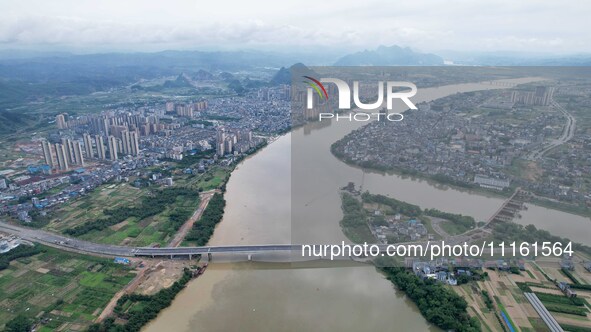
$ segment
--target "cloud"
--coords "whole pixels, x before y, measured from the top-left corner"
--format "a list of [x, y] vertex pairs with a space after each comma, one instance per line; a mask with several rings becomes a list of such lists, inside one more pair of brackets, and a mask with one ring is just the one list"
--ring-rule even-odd
[[246, 44], [268, 44], [289, 42], [294, 44], [305, 43], [321, 43], [348, 42], [347, 32], [340, 32], [327, 33], [290, 25], [275, 25], [267, 24], [259, 20], [242, 21], [225, 24], [217, 23], [204, 25], [186, 26], [169, 26], [146, 24], [130, 24], [107, 21], [90, 21], [81, 19], [61, 17], [25, 17], [11, 20], [4, 20], [0, 22], [0, 43], [6, 44], [124, 44], [181, 43], [185, 42], [196, 43]]
[[125, 1], [105, 0], [98, 3], [70, 0], [43, 1], [39, 0], [23, 0], [4, 4], [0, 17], [0, 48], [17, 48], [26, 46], [124, 49], [208, 47], [311, 47], [318, 46], [357, 49], [396, 44], [431, 51], [445, 49], [468, 50], [505, 50], [555, 52], [591, 52], [591, 37], [586, 33], [587, 17], [591, 4], [559, 4], [553, 1], [523, 0], [518, 2], [506, 0], [491, 0], [486, 3], [463, 0], [453, 0], [443, 3], [437, 0], [397, 2], [344, 0], [320, 2], [312, 8], [300, 2], [232, 1], [199, 2], [187, 0], [168, 0], [164, 2], [152, 0], [133, 0]]

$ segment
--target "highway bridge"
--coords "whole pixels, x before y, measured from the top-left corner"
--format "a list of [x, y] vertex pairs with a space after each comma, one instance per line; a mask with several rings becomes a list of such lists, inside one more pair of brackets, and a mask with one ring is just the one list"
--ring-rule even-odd
[[[164, 247], [160, 248], [144, 247], [128, 247], [94, 243], [65, 236], [42, 230], [25, 228], [0, 222], [0, 231], [13, 234], [25, 240], [39, 243], [69, 251], [108, 257], [120, 256], [135, 257], [150, 257], [155, 258], [159, 257], [192, 259], [196, 256], [207, 254], [210, 260], [214, 254], [235, 254], [241, 260], [250, 260], [254, 255], [261, 256], [280, 255], [279, 260], [275, 257], [274, 261], [313, 260], [330, 258], [330, 251], [322, 257], [302, 257], [302, 244], [275, 244], [220, 246], [186, 247]], [[385, 253], [388, 247], [405, 247], [408, 252], [414, 250], [427, 253], [429, 246], [441, 245], [441, 241], [409, 242], [392, 245], [378, 244], [380, 254]], [[445, 240], [446, 245], [460, 245], [465, 241], [465, 237], [457, 236]], [[491, 254], [489, 247], [484, 247], [483, 258]], [[502, 249], [496, 247], [493, 254], [498, 255]], [[347, 259], [350, 257], [343, 255], [336, 255], [340, 258]], [[425, 255], [425, 259], [429, 259], [429, 255]]]
[[[47, 245], [65, 250], [101, 256], [149, 257], [186, 258], [191, 259], [199, 255], [207, 255], [210, 260], [213, 254], [234, 254], [249, 260], [255, 255], [260, 256], [264, 255], [268, 256], [280, 254], [284, 261], [292, 258], [305, 259], [301, 257], [302, 245], [294, 244], [235, 245], [225, 246], [177, 247], [173, 245], [166, 247], [131, 247], [103, 244], [86, 241], [43, 230], [27, 228], [0, 222], [0, 231], [16, 235], [22, 239]], [[474, 240], [473, 236], [468, 233], [483, 230], [494, 221], [507, 221], [512, 219], [523, 206], [521, 198], [521, 189], [517, 188], [514, 192], [489, 219], [486, 224], [479, 228], [466, 233], [446, 238], [445, 243], [451, 245], [455, 245]], [[439, 241], [428, 242], [422, 241], [395, 244], [398, 246], [421, 246], [425, 252], [428, 245], [436, 245]], [[389, 245], [379, 243], [380, 252], [384, 252]], [[318, 259], [316, 256], [309, 259]]]
[[106, 256], [125, 256], [129, 257], [138, 256], [146, 256], [153, 257], [166, 256], [170, 257], [181, 256], [190, 256], [202, 254], [227, 253], [250, 253], [279, 251], [280, 252], [287, 252], [301, 250], [301, 246], [288, 244], [224, 246], [184, 247], [164, 247], [160, 248], [144, 247], [130, 247], [101, 244], [68, 237], [55, 233], [37, 229], [31, 229], [0, 222], [0, 231], [16, 235], [22, 239], [43, 244], [54, 247], [58, 247], [66, 250]]

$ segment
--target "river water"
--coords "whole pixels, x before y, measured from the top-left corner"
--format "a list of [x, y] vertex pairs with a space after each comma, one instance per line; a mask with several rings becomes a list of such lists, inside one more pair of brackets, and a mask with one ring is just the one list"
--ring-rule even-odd
[[[364, 172], [360, 169], [346, 165], [335, 158], [328, 150], [331, 144], [364, 123], [354, 122], [339, 122], [320, 127], [315, 123], [311, 123], [280, 138], [258, 153], [244, 160], [233, 173], [227, 185], [225, 214], [211, 241], [210, 245], [298, 243], [339, 243], [346, 239], [340, 230], [339, 221], [342, 217], [338, 189], [350, 181], [363, 185], [363, 189], [397, 198], [420, 206], [469, 215], [484, 221], [502, 204], [502, 199], [458, 190], [424, 181], [398, 176]], [[192, 282], [177, 297], [172, 304], [143, 330], [148, 332], [165, 331], [373, 331], [377, 330], [416, 331], [436, 330], [420, 314], [412, 302], [396, 291], [388, 280], [370, 266], [339, 263], [330, 268], [316, 268], [304, 265], [257, 263], [217, 263], [213, 262], [203, 276]], [[558, 235], [589, 244], [589, 219], [536, 206], [531, 205], [516, 222], [534, 225]], [[465, 84], [420, 90], [416, 97], [417, 102], [436, 99], [455, 93], [500, 87], [480, 84]]]

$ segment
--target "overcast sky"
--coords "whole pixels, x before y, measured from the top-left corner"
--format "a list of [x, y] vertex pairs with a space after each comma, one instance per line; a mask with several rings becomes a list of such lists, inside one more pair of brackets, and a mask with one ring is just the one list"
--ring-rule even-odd
[[492, 1], [460, 0], [445, 1], [441, 0], [375, 1], [370, 0], [306, 1], [248, 0], [221, 1], [155, 0], [20, 0], [16, 1], [0, 0], [0, 49], [75, 50], [81, 52], [121, 50], [208, 49], [248, 48], [283, 49], [312, 49], [316, 47], [348, 48], [354, 50], [395, 44], [423, 51], [454, 50], [465, 51], [509, 51], [555, 53], [591, 53], [590, 19], [591, 1], [496, 0]]

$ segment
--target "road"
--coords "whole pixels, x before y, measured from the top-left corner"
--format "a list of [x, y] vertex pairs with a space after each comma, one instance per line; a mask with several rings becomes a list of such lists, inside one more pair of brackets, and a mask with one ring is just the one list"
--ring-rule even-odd
[[[123, 295], [132, 293], [144, 279], [147, 270], [152, 268], [154, 266], [154, 262], [146, 262], [144, 267], [139, 269], [137, 275], [121, 290], [114, 295], [95, 321], [99, 323], [111, 315], [119, 300]], [[179, 230], [172, 240], [169, 242], [168, 247], [178, 247], [191, 229], [196, 221], [200, 218], [207, 206], [210, 200], [218, 190], [211, 190], [213, 191], [203, 192], [199, 195], [201, 200], [198, 207], [193, 214]]]
[[173, 247], [161, 248], [139, 247], [130, 247], [101, 244], [67, 237], [59, 234], [37, 229], [31, 229], [13, 225], [4, 222], [0, 222], [0, 231], [13, 234], [23, 239], [59, 248], [70, 251], [82, 252], [90, 254], [95, 254], [103, 256], [149, 256], [186, 255], [191, 255], [211, 253], [247, 253], [277, 251], [286, 251], [299, 250], [302, 246], [289, 244], [267, 245], [239, 246], [215, 246], [193, 247]]
[[4, 222], [0, 222], [0, 231], [13, 234], [23, 239], [44, 244], [49, 246], [56, 247], [69, 251], [82, 252], [92, 254], [114, 256], [133, 256], [132, 251], [135, 248], [94, 243], [64, 236], [59, 234], [37, 229], [30, 229], [9, 224]]
[[[103, 256], [125, 256], [132, 257], [136, 256], [159, 257], [188, 256], [202, 254], [213, 254], [226, 253], [249, 254], [274, 252], [297, 253], [302, 253], [302, 245], [298, 244], [280, 244], [225, 246], [181, 247], [156, 248], [142, 247], [127, 247], [98, 244], [71, 238], [41, 230], [33, 229], [28, 229], [0, 222], [0, 231], [14, 234], [26, 240], [41, 243], [66, 250], [98, 255]], [[391, 245], [385, 244], [379, 244], [380, 252], [385, 252], [389, 246], [405, 246], [409, 250], [413, 250], [410, 246], [418, 246], [423, 247], [422, 251], [427, 253], [426, 246], [441, 245], [441, 241], [433, 241], [423, 242], [412, 242], [395, 244]], [[469, 235], [464, 234], [451, 237], [445, 240], [445, 245], [453, 245], [462, 244], [470, 239]], [[482, 254], [486, 257], [491, 254], [489, 248], [485, 247]], [[501, 252], [501, 248], [495, 247], [494, 254], [497, 255]], [[330, 257], [330, 250], [328, 253], [324, 258]], [[311, 257], [311, 259], [316, 259], [319, 257]], [[507, 248], [505, 252], [511, 252]], [[323, 244], [322, 246], [331, 246]]]
[[168, 247], [178, 247], [183, 240], [191, 229], [193, 225], [201, 216], [203, 212], [206, 208], [210, 200], [217, 191], [210, 191], [206, 192], [200, 194], [201, 201], [198, 207], [194, 213], [185, 223], [179, 230], [172, 240], [169, 242]]
[[576, 124], [576, 120], [566, 109], [556, 102], [552, 100], [551, 105], [557, 109], [565, 115], [567, 121], [560, 137], [547, 143], [536, 149], [532, 151], [527, 155], [526, 159], [533, 160], [537, 160], [544, 156], [547, 152], [569, 141], [573, 138], [575, 132]]
[[443, 238], [447, 238], [451, 236], [441, 227], [441, 223], [445, 222], [448, 220], [440, 218], [431, 216], [429, 218], [431, 221], [431, 225], [435, 233], [436, 233], [442, 237]]

